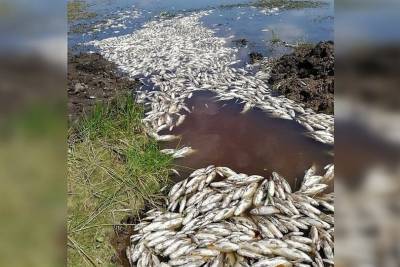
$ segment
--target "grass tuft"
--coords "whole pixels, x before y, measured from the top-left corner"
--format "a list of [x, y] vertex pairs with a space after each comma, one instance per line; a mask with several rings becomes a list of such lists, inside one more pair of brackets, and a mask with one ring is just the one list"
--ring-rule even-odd
[[70, 130], [68, 160], [68, 264], [72, 266], [93, 265], [109, 265], [114, 252], [109, 241], [113, 230], [112, 225], [117, 224], [127, 215], [137, 215], [145, 204], [156, 205], [161, 198], [160, 189], [168, 184], [168, 177], [172, 158], [161, 153], [157, 142], [146, 135], [141, 120], [145, 114], [142, 107], [134, 103], [132, 96], [126, 95], [119, 97], [107, 104], [98, 104], [87, 117], [83, 119]]
[[271, 34], [272, 34], [270, 41], [270, 43], [276, 45], [274, 44], [278, 44], [282, 42], [282, 41], [279, 37], [277, 33], [273, 30], [271, 30]]
[[321, 1], [305, 0], [256, 0], [253, 4], [254, 6], [264, 8], [277, 8], [275, 7], [285, 10], [298, 9], [309, 8], [316, 8], [321, 6], [325, 4], [325, 3]]
[[295, 9], [296, 10], [306, 8], [315, 8], [320, 7], [324, 5], [326, 5], [326, 3], [321, 1], [315, 0], [254, 0], [254, 1], [246, 3], [242, 3], [230, 4], [219, 5], [218, 8], [224, 9], [229, 8], [233, 8], [248, 7], [252, 6], [260, 8], [266, 8], [270, 9], [274, 8], [278, 8], [281, 10], [291, 10]]
[[96, 13], [90, 12], [87, 11], [88, 5], [85, 1], [81, 0], [68, 0], [67, 3], [67, 15], [68, 21], [82, 20], [86, 19], [90, 19], [96, 17]]

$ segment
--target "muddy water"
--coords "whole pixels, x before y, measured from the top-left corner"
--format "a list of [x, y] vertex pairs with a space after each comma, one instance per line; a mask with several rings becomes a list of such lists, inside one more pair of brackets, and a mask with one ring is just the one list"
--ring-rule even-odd
[[289, 180], [292, 186], [298, 186], [305, 169], [315, 164], [319, 169], [329, 163], [333, 163], [333, 158], [330, 154], [332, 147], [317, 142], [306, 136], [304, 128], [296, 123], [291, 121], [272, 118], [259, 109], [253, 109], [241, 115], [242, 104], [232, 101], [216, 102], [213, 94], [209, 92], [197, 92], [188, 102], [188, 106], [193, 108], [193, 112], [189, 114], [183, 124], [173, 130], [173, 134], [182, 136], [179, 141], [164, 144], [165, 147], [172, 148], [186, 145], [198, 150], [194, 154], [181, 159], [177, 159], [175, 163], [180, 171], [183, 178], [193, 170], [212, 164], [222, 166], [227, 166], [237, 171], [249, 174], [255, 174], [267, 176], [273, 171], [277, 171]]

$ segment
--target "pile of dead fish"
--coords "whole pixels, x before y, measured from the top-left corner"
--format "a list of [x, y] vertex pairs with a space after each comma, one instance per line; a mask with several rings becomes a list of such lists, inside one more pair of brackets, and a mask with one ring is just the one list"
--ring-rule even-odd
[[278, 118], [296, 121], [304, 126], [311, 137], [323, 143], [333, 144], [334, 140], [333, 136], [334, 126], [333, 115], [319, 114], [283, 96], [273, 96], [271, 91], [263, 80], [251, 74], [243, 68], [232, 67], [240, 61], [236, 59], [237, 49], [228, 47], [224, 38], [216, 37], [213, 31], [203, 26], [200, 21], [201, 17], [208, 15], [211, 11], [204, 11], [185, 16], [178, 16], [173, 18], [154, 20], [147, 23], [139, 30], [127, 35], [91, 42], [107, 59], [116, 63], [121, 70], [133, 78], [140, 78], [146, 88], [137, 93], [137, 101], [148, 105], [149, 109], [144, 120], [148, 130], [156, 139], [167, 141], [176, 137], [172, 136], [162, 137], [157, 134], [164, 129], [171, 130], [184, 121], [185, 117], [191, 110], [185, 105], [185, 100], [191, 97], [194, 91], [205, 90], [216, 92], [220, 100], [238, 99], [244, 103], [243, 113], [254, 107], [259, 108]]
[[306, 171], [300, 188], [294, 193], [285, 178], [274, 172], [270, 178], [260, 176], [237, 173], [226, 167], [211, 166], [194, 171], [189, 177], [173, 186], [169, 192], [166, 209], [155, 209], [148, 211], [142, 221], [134, 227], [134, 233], [131, 237], [131, 243], [126, 252], [131, 266], [259, 266], [333, 266], [334, 222], [334, 193], [323, 193], [334, 178], [334, 165], [327, 165], [323, 175], [316, 175], [316, 169], [312, 167]]
[[107, 18], [105, 18], [95, 23], [91, 29], [82, 35], [90, 35], [98, 33], [102, 33], [104, 34], [109, 33], [113, 33], [118, 34], [121, 30], [125, 30], [129, 27], [126, 25], [132, 24], [136, 20], [142, 16], [142, 12], [136, 9], [133, 5], [131, 8], [110, 13]]

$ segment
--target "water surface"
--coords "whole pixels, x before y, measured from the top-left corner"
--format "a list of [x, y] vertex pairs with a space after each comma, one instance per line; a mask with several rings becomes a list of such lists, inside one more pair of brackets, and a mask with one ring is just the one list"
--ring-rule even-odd
[[[275, 37], [287, 43], [306, 42], [314, 43], [333, 38], [333, 0], [323, 0], [328, 4], [315, 8], [306, 8], [290, 10], [280, 10], [272, 14], [264, 14], [257, 8], [246, 6], [247, 0], [200, 1], [188, 0], [158, 0], [138, 1], [118, 0], [114, 1], [104, 0], [89, 0], [88, 11], [97, 13], [97, 17], [87, 21], [77, 21], [70, 24], [69, 47], [81, 51], [94, 48], [83, 45], [87, 42], [132, 33], [148, 21], [159, 19], [161, 14], [189, 14], [194, 11], [205, 10], [213, 10], [211, 14], [200, 19], [203, 25], [213, 30], [216, 36], [228, 38], [227, 46], [238, 48], [238, 57], [243, 60], [236, 67], [241, 67], [249, 62], [248, 53], [257, 52], [265, 56], [279, 56], [292, 50], [282, 45], [272, 44], [271, 39]], [[165, 144], [166, 147], [191, 146], [198, 152], [190, 156], [176, 161], [180, 168], [183, 177], [194, 169], [212, 164], [226, 166], [244, 173], [267, 176], [273, 171], [281, 172], [294, 186], [304, 174], [304, 170], [315, 164], [320, 168], [334, 161], [330, 153], [332, 147], [317, 142], [307, 136], [304, 128], [296, 122], [272, 118], [259, 109], [254, 109], [244, 114], [240, 113], [242, 105], [234, 102], [214, 102], [212, 93], [202, 93], [195, 95], [187, 104], [195, 108], [181, 126], [175, 129], [173, 133], [183, 137], [179, 142]], [[123, 28], [104, 27], [101, 31], [89, 34], [70, 31], [73, 27], [80, 24], [96, 25], [107, 19], [119, 19], [121, 12], [137, 10], [141, 14], [135, 18], [122, 21]], [[246, 38], [247, 44], [240, 47], [232, 41]], [[223, 9], [220, 5], [234, 5], [245, 4]]]
[[[334, 35], [333, 26], [334, 7], [333, 0], [323, 0], [326, 4], [319, 7], [288, 10], [280, 10], [272, 14], [264, 14], [260, 8], [244, 6], [253, 1], [245, 0], [225, 0], [219, 1], [203, 0], [199, 1], [191, 0], [150, 0], [146, 1], [134, 0], [88, 0], [88, 11], [98, 14], [95, 18], [82, 21], [69, 22], [69, 32], [68, 36], [69, 48], [78, 52], [92, 50], [94, 48], [83, 45], [92, 40], [99, 40], [131, 33], [138, 29], [146, 22], [154, 19], [158, 19], [161, 14], [189, 14], [194, 11], [207, 10], [214, 10], [211, 14], [202, 18], [203, 25], [214, 30], [216, 35], [222, 37], [231, 37], [231, 41], [244, 38], [248, 41], [246, 46], [239, 47], [239, 57], [248, 63], [249, 52], [258, 52], [266, 56], [279, 56], [293, 50], [281, 44], [271, 44], [271, 40], [275, 37], [287, 43], [292, 44], [299, 42], [308, 42], [315, 43], [325, 40], [333, 40]], [[125, 19], [121, 22], [125, 26], [121, 28], [105, 27], [101, 31], [89, 34], [85, 32], [75, 31], [81, 27], [81, 31], [97, 25], [109, 19], [117, 19], [121, 17], [120, 12], [133, 10], [140, 12], [140, 17], [132, 19]], [[228, 41], [227, 45], [234, 47], [234, 43]], [[227, 8], [223, 5], [232, 5], [233, 7]], [[242, 4], [242, 6], [233, 6], [237, 4]]]
[[243, 105], [234, 101], [224, 101], [216, 102], [213, 93], [204, 91], [195, 94], [188, 102], [188, 106], [194, 110], [189, 114], [183, 124], [173, 130], [173, 134], [182, 136], [179, 141], [164, 144], [165, 147], [172, 148], [184, 145], [189, 146], [197, 150], [193, 155], [174, 161], [184, 179], [192, 170], [213, 164], [219, 166], [227, 166], [238, 172], [268, 176], [275, 170], [289, 180], [292, 186], [299, 185], [306, 169], [315, 164], [319, 169], [329, 163], [333, 163], [332, 146], [327, 145], [317, 142], [306, 136], [306, 130], [300, 125], [292, 121], [273, 118], [260, 109], [255, 108], [243, 114], [241, 112]]

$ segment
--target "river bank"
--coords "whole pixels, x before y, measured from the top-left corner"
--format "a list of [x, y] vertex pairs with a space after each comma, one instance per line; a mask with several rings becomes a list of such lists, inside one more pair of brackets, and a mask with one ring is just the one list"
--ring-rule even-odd
[[114, 65], [96, 54], [83, 54], [69, 57], [68, 77], [69, 113], [70, 124], [68, 139], [67, 175], [68, 187], [68, 214], [67, 225], [68, 247], [68, 264], [71, 266], [123, 264], [123, 260], [115, 253], [112, 245], [116, 237], [114, 233], [122, 235], [130, 226], [126, 224], [134, 214], [138, 215], [144, 206], [157, 205], [162, 198], [161, 188], [168, 184], [171, 160], [169, 156], [161, 153], [157, 142], [145, 133], [142, 121], [144, 114], [143, 106], [134, 103], [133, 93], [138, 83], [118, 75]]
[[261, 66], [261, 68], [270, 68], [269, 72], [270, 76], [268, 82], [274, 90], [297, 102], [301, 103], [317, 112], [329, 114], [333, 114], [334, 108], [334, 43], [331, 41], [324, 41], [315, 45], [309, 44], [305, 44], [295, 47], [293, 52], [267, 63], [266, 66]]
[[68, 115], [70, 121], [75, 121], [80, 116], [86, 113], [88, 114], [96, 103], [107, 101], [118, 95], [126, 93], [130, 91], [133, 92], [138, 85], [138, 83], [118, 74], [115, 64], [104, 59], [101, 55], [96, 53], [92, 54], [86, 53], [81, 53], [83, 54], [73, 55], [69, 54], [68, 59], [67, 91], [68, 93]]

